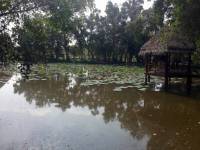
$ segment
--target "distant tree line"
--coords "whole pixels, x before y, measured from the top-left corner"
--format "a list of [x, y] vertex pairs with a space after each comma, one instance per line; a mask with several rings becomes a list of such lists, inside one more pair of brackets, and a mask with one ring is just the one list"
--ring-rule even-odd
[[[2, 0], [0, 3], [0, 62], [21, 61], [36, 63], [41, 62], [43, 63], [61, 61], [67, 62], [74, 61], [85, 61], [97, 63], [112, 63], [129, 64], [141, 62], [138, 56], [138, 53], [141, 47], [149, 38], [157, 33], [165, 26], [183, 31], [197, 44], [197, 50], [200, 45], [200, 20], [198, 15], [200, 14], [200, 1], [194, 0], [187, 1], [177, 0], [155, 0], [153, 7], [146, 10], [143, 9], [144, 0], [128, 0], [120, 7], [110, 1], [107, 4], [104, 16], [95, 6], [93, 0]], [[194, 56], [195, 62], [200, 62], [198, 50]]]

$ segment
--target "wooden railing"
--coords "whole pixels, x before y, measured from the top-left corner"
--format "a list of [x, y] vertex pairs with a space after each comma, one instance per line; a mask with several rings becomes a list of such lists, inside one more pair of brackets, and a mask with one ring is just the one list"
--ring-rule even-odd
[[[187, 76], [188, 74], [188, 66], [186, 64], [183, 64], [179, 65], [175, 65], [177, 66], [171, 65], [170, 65], [168, 70], [168, 74], [172, 76]], [[165, 74], [165, 65], [161, 64], [157, 65], [158, 64], [148, 64], [147, 66], [148, 74], [156, 75], [160, 75], [161, 76]], [[196, 77], [200, 77], [200, 66], [192, 66], [192, 76]]]

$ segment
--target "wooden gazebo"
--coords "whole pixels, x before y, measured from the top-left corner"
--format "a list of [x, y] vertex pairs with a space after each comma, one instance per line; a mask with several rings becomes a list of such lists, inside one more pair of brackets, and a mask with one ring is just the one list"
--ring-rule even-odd
[[139, 55], [143, 57], [145, 62], [145, 81], [146, 85], [150, 81], [150, 77], [151, 75], [156, 76], [160, 76], [165, 78], [165, 88], [168, 89], [170, 79], [175, 77], [180, 78], [186, 78], [187, 80], [187, 85], [186, 87], [189, 94], [191, 90], [192, 81], [192, 77], [195, 77], [192, 73], [192, 61], [191, 56], [192, 54], [195, 50], [195, 46], [187, 37], [182, 35], [183, 34], [173, 32], [171, 31], [165, 31], [153, 37], [146, 43], [144, 45], [141, 49]]

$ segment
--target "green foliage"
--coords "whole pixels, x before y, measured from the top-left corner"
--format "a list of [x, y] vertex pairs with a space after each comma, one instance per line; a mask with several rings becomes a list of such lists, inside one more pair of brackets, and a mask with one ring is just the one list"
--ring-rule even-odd
[[198, 64], [199, 66], [200, 62], [200, 39], [199, 39], [197, 40], [196, 41], [196, 45], [197, 49], [193, 56], [193, 60], [194, 64]]
[[58, 60], [62, 54], [63, 55], [68, 54], [69, 48], [69, 43], [73, 33], [75, 32], [76, 28], [73, 27], [77, 25], [76, 19], [79, 17], [74, 15], [82, 14], [88, 5], [92, 5], [93, 0], [86, 0], [82, 1], [78, 0], [74, 1], [70, 0], [53, 0], [51, 1], [46, 1], [45, 5], [40, 7], [40, 12], [36, 13], [32, 12], [25, 14], [21, 17], [22, 26], [15, 26], [14, 33], [15, 41], [19, 47], [15, 48], [18, 50], [18, 60], [22, 61], [39, 62], [45, 62], [49, 59], [53, 59], [54, 58]]
[[24, 14], [28, 14], [28, 13], [36, 11], [43, 8], [44, 6], [45, 8], [49, 0], [1, 0], [0, 3], [0, 32], [4, 32], [9, 30], [10, 23], [14, 23], [17, 27], [20, 24], [21, 18]]
[[199, 49], [200, 29], [200, 22], [199, 18], [200, 10], [200, 1], [196, 0], [184, 0], [186, 1], [178, 0], [157, 0], [154, 5], [155, 10], [157, 13], [156, 17], [158, 21], [156, 21], [157, 23], [155, 24], [160, 24], [161, 26], [164, 22], [164, 25], [170, 27], [171, 29], [181, 31], [182, 33], [187, 35], [189, 39], [195, 43], [196, 43], [197, 48], [198, 50], [195, 54], [193, 58], [194, 58], [195, 62], [197, 62], [199, 55]]
[[[8, 26], [10, 22], [15, 22], [14, 31], [15, 43], [18, 56], [18, 60], [22, 61], [41, 62], [45, 62], [48, 60], [54, 59], [59, 60], [60, 57], [65, 57], [68, 61], [72, 55], [76, 58], [85, 59], [89, 59], [106, 62], [132, 62], [133, 58], [133, 55], [137, 55], [140, 47], [144, 42], [144, 33], [142, 29], [143, 25], [140, 16], [142, 9], [143, 0], [130, 0], [124, 3], [121, 9], [115, 4], [108, 2], [106, 10], [106, 16], [100, 16], [100, 12], [93, 7], [93, 0], [51, 0], [53, 1], [44, 0], [40, 2], [36, 0], [31, 0], [28, 2], [14, 2], [11, 0], [1, 2], [4, 3], [1, 8], [1, 14], [6, 13], [9, 18], [16, 17], [16, 20], [12, 19], [4, 26]], [[83, 15], [88, 5], [91, 9], [91, 13], [89, 17]], [[8, 11], [17, 5], [18, 7], [10, 11]], [[75, 46], [71, 46], [70, 43], [75, 43]], [[13, 12], [17, 12], [17, 18]], [[37, 14], [33, 11], [39, 10]]]
[[[173, 2], [173, 3], [175, 7], [174, 12], [174, 17], [176, 18], [175, 22], [177, 26], [181, 28], [183, 31], [188, 33], [191, 37], [197, 39], [197, 41], [200, 37], [200, 22], [199, 18], [200, 10], [200, 1], [196, 0], [191, 0], [183, 1], [177, 0]], [[186, 29], [188, 30], [185, 30]]]
[[0, 62], [8, 62], [14, 59], [15, 52], [14, 51], [14, 47], [11, 39], [9, 35], [5, 33], [1, 33], [3, 34], [0, 34], [0, 42], [1, 40], [0, 45]]
[[144, 74], [144, 69], [139, 67], [130, 67], [122, 66], [102, 65], [97, 65], [67, 64], [61, 64], [58, 63], [54, 64], [48, 64], [47, 67], [43, 65], [34, 65], [32, 69], [33, 70], [31, 75], [31, 79], [38, 75], [42, 78], [52, 78], [52, 76], [59, 75], [62, 77], [66, 77], [72, 75], [77, 78], [81, 79], [85, 81], [82, 85], [84, 86], [100, 84], [108, 84], [112, 83], [121, 84], [135, 84], [135, 86], [137, 86], [143, 84]]
[[96, 59], [104, 62], [117, 63], [133, 63], [133, 55], [137, 56], [137, 54], [140, 48], [144, 43], [146, 39], [146, 34], [144, 30], [144, 21], [141, 17], [142, 9], [142, 1], [138, 1], [132, 0], [134, 1], [128, 1], [123, 4], [121, 10], [117, 5], [112, 3], [113, 2], [108, 2], [106, 9], [106, 16], [102, 17], [99, 13], [98, 10], [94, 10], [91, 14], [86, 20], [88, 34], [86, 34], [87, 42], [87, 47], [89, 50], [89, 54], [91, 55], [92, 59], [96, 58]]
[[[186, 34], [197, 44], [197, 48], [199, 47], [200, 31], [200, 23], [198, 15], [200, 12], [200, 2], [196, 0], [189, 0], [185, 1], [179, 0], [156, 0], [153, 7], [147, 10], [143, 10], [143, 0], [128, 0], [123, 3], [121, 8], [116, 4], [109, 1], [106, 8], [105, 16], [101, 16], [100, 11], [95, 8], [93, 4], [93, 0], [30, 0], [26, 1], [22, 0], [2, 0], [0, 3], [0, 33], [4, 38], [4, 35], [10, 36], [13, 33], [12, 37], [6, 38], [9, 41], [1, 40], [1, 52], [3, 61], [9, 59], [14, 58], [21, 61], [41, 62], [45, 62], [54, 60], [57, 61], [61, 60], [68, 61], [75, 59], [108, 63], [133, 63], [135, 59], [139, 62], [138, 53], [142, 45], [148, 40], [150, 36], [154, 35], [165, 27], [184, 32]], [[85, 11], [90, 9], [90, 14], [86, 16]], [[200, 54], [197, 52], [193, 59], [199, 60], [196, 57]], [[8, 48], [3, 47], [3, 45], [12, 45]], [[11, 53], [11, 49], [15, 49], [15, 52]]]
[[20, 61], [33, 62], [37, 62], [43, 61], [45, 60], [48, 47], [48, 25], [45, 19], [39, 16], [37, 16], [33, 19], [27, 18], [24, 19], [24, 25], [20, 28], [16, 30], [17, 37], [17, 41], [19, 46], [17, 49], [19, 62]]

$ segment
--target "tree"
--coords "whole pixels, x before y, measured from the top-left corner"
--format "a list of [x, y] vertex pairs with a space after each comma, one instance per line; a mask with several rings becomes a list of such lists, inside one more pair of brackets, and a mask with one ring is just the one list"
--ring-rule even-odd
[[50, 45], [49, 47], [48, 39], [49, 35], [48, 34], [48, 27], [49, 29], [48, 23], [44, 18], [40, 16], [37, 16], [33, 18], [35, 19], [31, 19], [27, 17], [24, 21], [24, 25], [20, 28], [16, 30], [17, 38], [17, 42], [18, 46], [17, 50], [18, 54], [18, 59], [19, 61], [32, 62], [46, 62], [46, 58]]
[[2, 0], [4, 1], [0, 1], [0, 23], [1, 21], [0, 28], [0, 32], [2, 32], [6, 30], [8, 30], [9, 26], [11, 22], [15, 22], [16, 24], [16, 25], [20, 23], [20, 17], [24, 14], [29, 13], [31, 11], [35, 11], [47, 5], [47, 0]]
[[[185, 1], [175, 0], [176, 1], [172, 1], [172, 3], [174, 7], [173, 14], [174, 22], [176, 26], [182, 29], [182, 31], [186, 32], [189, 36], [198, 40], [200, 39], [200, 21], [199, 17], [200, 11], [200, 1], [196, 0]], [[186, 29], [188, 30], [185, 30]]]
[[125, 58], [127, 63], [131, 64], [133, 60], [133, 56], [137, 57], [138, 59], [137, 55], [141, 46], [143, 45], [146, 39], [146, 36], [144, 28], [145, 28], [144, 23], [145, 23], [141, 17], [143, 6], [142, 8], [143, 0], [130, 0], [124, 3], [123, 4], [121, 10], [122, 21], [121, 25], [124, 29], [125, 27], [123, 34], [121, 35], [123, 38], [122, 42], [124, 46], [122, 46], [128, 50], [124, 51], [126, 52]]
[[[18, 51], [22, 57], [23, 54], [24, 58], [23, 59], [32, 61], [36, 59], [38, 55], [45, 56], [47, 52], [45, 51], [49, 45], [45, 43], [47, 43], [47, 34], [51, 37], [54, 35], [59, 35], [57, 39], [52, 42], [51, 48], [55, 48], [55, 44], [57, 41], [57, 48], [60, 47], [67, 51], [69, 42], [70, 35], [72, 31], [73, 23], [74, 18], [77, 18], [79, 14], [83, 13], [89, 5], [92, 6], [94, 0], [4, 0], [0, 2], [0, 33], [12, 33], [11, 27], [18, 32], [18, 37], [14, 37], [20, 41], [14, 41], [19, 44]], [[34, 18], [36, 16], [36, 13], [46, 18], [44, 19]], [[45, 24], [48, 24], [50, 30], [52, 34], [46, 33], [47, 27]], [[48, 40], [52, 40], [56, 38], [49, 38]], [[29, 52], [35, 55], [29, 55]], [[37, 49], [37, 51], [32, 52], [32, 51]], [[33, 56], [34, 58], [30, 58], [28, 57]], [[43, 53], [42, 55], [38, 53]], [[33, 23], [33, 25], [29, 24]]]
[[[200, 21], [199, 17], [200, 11], [200, 1], [196, 0], [189, 0], [185, 1], [179, 0], [157, 0], [154, 5], [154, 9], [157, 13], [157, 24], [159, 25], [163, 24], [164, 21], [165, 23], [165, 25], [170, 26], [170, 27], [180, 31], [187, 35], [190, 39], [196, 43], [197, 48], [199, 51], [200, 31]], [[198, 58], [199, 52], [197, 52], [195, 58]]]
[[142, 9], [143, 11], [143, 6], [141, 5], [145, 2], [142, 0], [127, 0], [127, 1], [123, 3], [122, 7], [122, 11], [123, 11], [127, 19], [130, 19], [130, 21], [135, 21], [141, 13]]
[[66, 53], [68, 61], [69, 59], [70, 61], [69, 52], [69, 47], [70, 39], [72, 39], [73, 34], [78, 42], [80, 49], [82, 50], [84, 46], [84, 37], [83, 39], [84, 33], [84, 29], [81, 23], [81, 17], [86, 9], [87, 6], [93, 6], [93, 0], [58, 0], [56, 1], [52, 1], [49, 3], [50, 17], [49, 19], [51, 24], [57, 31], [61, 37], [57, 40], [55, 42], [63, 48]]
[[138, 54], [141, 47], [147, 40], [148, 39], [148, 35], [145, 32], [144, 27], [144, 23], [142, 19], [138, 19], [138, 20], [129, 23], [126, 28], [127, 39], [127, 43], [128, 47], [129, 58], [128, 60], [129, 64], [131, 64], [133, 60], [133, 57], [134, 55], [137, 60], [138, 63], [139, 61]]
[[1, 40], [0, 47], [0, 62], [4, 62], [4, 63], [8, 62], [12, 60], [14, 60], [14, 55], [15, 55], [13, 42], [12, 41], [10, 37], [7, 33], [1, 33], [0, 36], [0, 42]]

